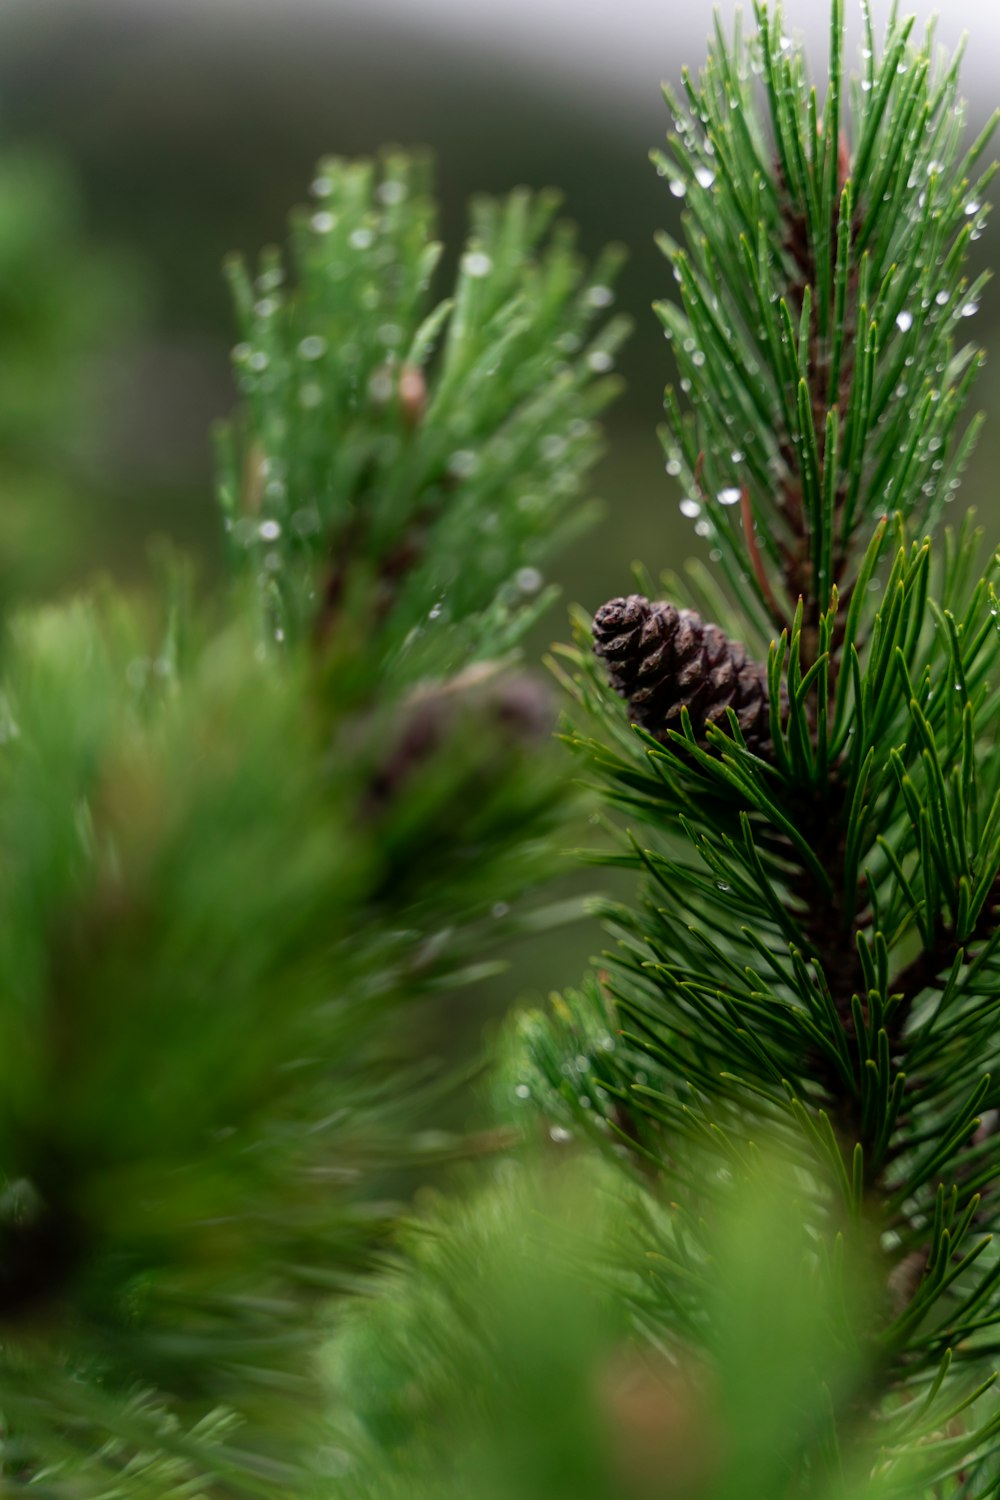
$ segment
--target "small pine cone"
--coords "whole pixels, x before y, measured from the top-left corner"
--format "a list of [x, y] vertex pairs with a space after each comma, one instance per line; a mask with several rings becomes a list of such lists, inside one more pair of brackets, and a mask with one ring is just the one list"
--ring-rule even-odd
[[666, 744], [669, 730], [681, 731], [681, 710], [687, 708], [696, 737], [702, 741], [709, 723], [728, 729], [727, 709], [733, 708], [748, 748], [765, 757], [771, 752], [769, 698], [766, 668], [749, 658], [742, 644], [731, 641], [717, 625], [703, 622], [698, 614], [663, 601], [652, 603], [640, 594], [609, 601], [598, 610], [593, 620], [594, 652], [608, 663], [611, 685], [629, 703], [629, 718]]
[[547, 684], [525, 673], [511, 674], [500, 671], [495, 663], [478, 663], [443, 683], [424, 684], [414, 689], [403, 703], [398, 734], [373, 770], [366, 801], [366, 811], [373, 814], [387, 809], [407, 788], [410, 779], [436, 756], [447, 753], [448, 738], [463, 732], [483, 738], [483, 766], [487, 765], [490, 750], [506, 758], [515, 753], [532, 754], [551, 741], [554, 725], [554, 710]]

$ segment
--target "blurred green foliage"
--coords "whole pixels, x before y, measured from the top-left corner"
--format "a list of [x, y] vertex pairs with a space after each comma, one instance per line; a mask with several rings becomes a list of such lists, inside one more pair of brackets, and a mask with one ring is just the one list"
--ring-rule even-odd
[[0, 591], [6, 595], [51, 587], [80, 565], [81, 554], [94, 547], [99, 531], [86, 505], [93, 481], [92, 467], [108, 429], [104, 362], [139, 326], [144, 300], [139, 269], [130, 257], [101, 252], [85, 236], [79, 185], [62, 161], [40, 152], [6, 150], [0, 157], [0, 338], [4, 354], [0, 370], [0, 477], [5, 497], [0, 526]]
[[[381, 479], [399, 379], [418, 362], [395, 368], [388, 401], [372, 400], [371, 381], [388, 363], [381, 327], [400, 286], [416, 294], [396, 315], [418, 341], [448, 319], [419, 306], [421, 272], [434, 252], [430, 196], [372, 190], [410, 180], [398, 159], [379, 180], [366, 167], [328, 163], [328, 203], [336, 204], [380, 316], [358, 331], [360, 381], [337, 334], [339, 238], [313, 226], [279, 314], [293, 342], [284, 380], [255, 382], [234, 429], [265, 475], [263, 515], [254, 488], [222, 489], [234, 541], [230, 587], [211, 603], [197, 602], [187, 566], [165, 554], [152, 594], [133, 601], [111, 585], [66, 604], [10, 612], [4, 631], [0, 709], [0, 887], [6, 915], [0, 947], [0, 1397], [7, 1471], [76, 1496], [102, 1495], [121, 1467], [149, 1491], [205, 1473], [227, 1493], [299, 1492], [310, 1476], [326, 1398], [314, 1370], [323, 1308], [370, 1269], [406, 1196], [463, 1145], [439, 1127], [471, 1050], [442, 1031], [435, 1051], [422, 1011], [489, 973], [503, 935], [565, 916], [548, 910], [543, 886], [562, 862], [557, 839], [574, 805], [551, 741], [552, 707], [542, 687], [518, 668], [511, 647], [533, 617], [535, 591], [515, 584], [538, 547], [539, 521], [521, 508], [518, 467], [490, 478], [497, 551], [466, 549], [454, 621], [444, 620], [433, 538], [466, 536], [481, 494], [472, 473], [447, 475], [458, 424], [447, 383], [461, 385], [468, 439], [486, 447], [506, 431], [573, 449], [569, 481], [549, 496], [543, 527], [578, 493], [597, 450], [593, 411], [614, 392], [602, 360], [582, 358], [571, 378], [560, 378], [566, 339], [604, 311], [564, 236], [542, 246], [552, 203], [520, 195], [499, 206], [481, 203], [440, 364], [420, 376], [427, 400], [406, 416], [423, 481], [414, 488], [391, 458]], [[545, 407], [501, 401], [475, 371], [510, 352], [538, 378], [551, 375]], [[301, 378], [318, 389], [328, 426], [351, 435], [343, 450], [318, 441], [285, 448]], [[429, 546], [385, 567], [415, 517]], [[328, 331], [332, 358], [302, 360], [297, 349]], [[278, 307], [248, 309], [275, 337]]]
[[[869, 1293], [862, 1276], [836, 1293], [809, 1249], [801, 1224], [806, 1201], [784, 1171], [762, 1158], [697, 1219], [636, 1189], [623, 1194], [621, 1173], [587, 1152], [551, 1143], [533, 1162], [508, 1162], [460, 1205], [437, 1203], [405, 1235], [406, 1263], [350, 1309], [326, 1356], [333, 1392], [350, 1415], [339, 1435], [347, 1471], [342, 1493], [359, 1497], [483, 1495], [493, 1500], [553, 1500], [566, 1495], [595, 1500], [737, 1500], [783, 1494], [843, 1497], [855, 1493], [835, 1453], [831, 1404], [864, 1377], [857, 1337]], [[696, 1319], [684, 1335], [661, 1326], [664, 1309], [676, 1298], [690, 1306]], [[708, 1160], [691, 1167], [710, 1185], [716, 1170]]]
[[[291, 254], [232, 271], [241, 327], [234, 360], [242, 403], [221, 444], [220, 488], [231, 580], [226, 598], [198, 606], [186, 572], [171, 565], [150, 603], [109, 590], [65, 606], [11, 613], [4, 638], [0, 734], [0, 1170], [0, 1397], [3, 1485], [68, 1500], [118, 1496], [342, 1495], [351, 1500], [483, 1495], [488, 1500], [729, 1500], [793, 1494], [828, 1500], [908, 1500], [935, 1484], [971, 1496], [962, 1456], [996, 1441], [991, 1396], [927, 1358], [873, 1420], [871, 1322], [883, 1309], [885, 1263], [870, 1267], [865, 1233], [843, 1234], [856, 1190], [786, 1148], [731, 1138], [683, 1095], [663, 1103], [662, 1034], [622, 1039], [606, 973], [520, 1025], [495, 1127], [471, 1137], [439, 1131], [471, 1049], [446, 1007], [494, 967], [498, 947], [567, 914], [543, 895], [577, 804], [550, 744], [546, 696], [515, 664], [514, 650], [546, 601], [537, 563], [579, 513], [619, 323], [591, 329], [609, 302], [610, 260], [589, 271], [542, 194], [479, 202], [447, 301], [431, 296], [436, 230], [423, 167], [394, 152], [381, 167], [323, 163], [311, 207], [294, 221]], [[16, 158], [0, 176], [0, 329], [7, 343], [0, 426], [11, 493], [8, 596], [65, 580], [107, 554], [122, 492], [101, 428], [99, 353], [131, 330], [143, 300], [123, 263], [88, 249], [73, 188], [52, 165]], [[127, 173], [102, 177], [105, 206], [163, 262], [205, 278], [206, 243], [233, 224], [218, 158], [199, 176], [206, 131], [167, 91], [163, 118], [184, 115], [183, 214], [134, 140]], [[591, 680], [589, 705], [618, 742], [597, 752], [627, 808], [692, 811], [718, 767], [683, 789], [663, 746], [637, 743]], [[624, 941], [615, 997], [643, 1030], [643, 1003], [662, 979], [664, 896], [618, 914]], [[572, 181], [601, 233], [631, 179], [590, 122], [587, 152], [567, 125], [558, 144], [585, 166]], [[613, 550], [640, 524], [651, 567], [677, 548], [676, 531], [648, 527], [649, 464], [628, 454], [615, 474]], [[178, 490], [140, 463], [125, 554], [153, 514], [173, 528]], [[456, 1201], [423, 1194], [402, 1230], [403, 1205], [461, 1154], [497, 1159]], [[952, 1279], [950, 1252], [975, 1212], [934, 1195], [933, 1289]], [[179, 279], [157, 329], [217, 330], [216, 302], [190, 300]], [[288, 169], [245, 150], [243, 181], [285, 205]], [[676, 909], [699, 905], [705, 877], [657, 855]], [[668, 1194], [650, 1185], [667, 1123], [674, 1127]], [[681, 1030], [696, 1085], [710, 1049], [685, 1018]], [[758, 929], [774, 919], [748, 877], [739, 890]], [[973, 1045], [954, 1030], [946, 1066], [969, 1068]], [[523, 1134], [542, 1138], [536, 1159], [513, 1152]], [[86, 505], [103, 464], [109, 500]], [[562, 178], [555, 155], [530, 165]], [[918, 593], [920, 555], [904, 577]]]

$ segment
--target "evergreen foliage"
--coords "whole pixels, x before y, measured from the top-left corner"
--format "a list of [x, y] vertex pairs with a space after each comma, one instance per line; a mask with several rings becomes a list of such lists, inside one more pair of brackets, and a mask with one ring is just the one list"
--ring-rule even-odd
[[[964, 339], [983, 287], [966, 272], [966, 250], [985, 222], [987, 132], [966, 150], [956, 68], [894, 13], [880, 49], [868, 15], [861, 79], [847, 80], [841, 0], [833, 0], [829, 78], [821, 99], [779, 13], [757, 3], [753, 35], [717, 33], [701, 78], [686, 77], [660, 173], [685, 204], [685, 245], [663, 240], [681, 300], [658, 309], [681, 375], [668, 397], [664, 450], [711, 560], [584, 615], [555, 667], [574, 704], [565, 736], [605, 812], [605, 844], [589, 859], [639, 876], [637, 899], [601, 905], [615, 943], [579, 987], [512, 1021], [502, 1039], [494, 1127], [473, 1137], [436, 1130], [467, 1057], [438, 1054], [428, 1010], [491, 970], [499, 938], [562, 917], [541, 895], [576, 807], [541, 687], [517, 664], [516, 642], [547, 601], [538, 561], [580, 519], [621, 320], [606, 316], [617, 251], [586, 270], [545, 194], [477, 202], [450, 298], [430, 297], [437, 247], [426, 163], [394, 152], [376, 164], [323, 162], [284, 257], [230, 267], [242, 337], [233, 355], [242, 405], [219, 435], [219, 496], [232, 573], [226, 599], [196, 608], [185, 568], [168, 562], [152, 605], [107, 592], [7, 621], [0, 702], [0, 1171], [0, 1459], [4, 1489], [61, 1497], [286, 1495], [578, 1500], [928, 1500], [1000, 1490], [998, 1212], [1000, 1091], [993, 1080], [1000, 988], [999, 562], [969, 520], [941, 529], [977, 428], [962, 415], [982, 353]], [[440, 1195], [443, 1165], [457, 1156], [487, 1158]]]
[[[997, 1416], [963, 1422], [920, 1471], [911, 1457], [950, 1403], [957, 1407], [988, 1380], [1000, 1307], [996, 1250], [995, 1018], [1000, 999], [1000, 783], [998, 779], [997, 566], [968, 521], [930, 537], [954, 489], [976, 427], [960, 428], [960, 409], [982, 354], [960, 339], [982, 289], [965, 275], [965, 249], [982, 224], [986, 133], [964, 153], [955, 62], [932, 65], [930, 44], [911, 46], [912, 23], [893, 18], [880, 53], [868, 19], [863, 78], [848, 90], [842, 70], [842, 15], [834, 5], [830, 77], [822, 107], [778, 14], [758, 8], [756, 36], [730, 46], [719, 33], [699, 82], [688, 78], [660, 170], [686, 199], [686, 247], [664, 240], [682, 304], [659, 309], [681, 369], [681, 397], [667, 393], [666, 454], [721, 573], [662, 580], [673, 600], [699, 607], [768, 660], [771, 737], [763, 753], [731, 707], [699, 734], [694, 705], [656, 724], [627, 683], [641, 728], [629, 730], [590, 648], [590, 621], [582, 617], [566, 680], [580, 707], [573, 742], [629, 824], [617, 863], [643, 872], [640, 902], [608, 910], [619, 943], [581, 993], [520, 1027], [532, 1087], [565, 1126], [627, 1145], [639, 1168], [695, 1205], [712, 1196], [701, 1153], [715, 1151], [718, 1173], [741, 1173], [761, 1132], [790, 1169], [825, 1178], [826, 1222], [812, 1248], [835, 1268], [844, 1252], [872, 1257], [883, 1287], [863, 1342], [864, 1400], [885, 1455], [880, 1481], [891, 1493], [924, 1494], [934, 1464], [962, 1477], [961, 1494], [993, 1493]], [[857, 1423], [858, 1391], [831, 1405], [836, 1428]], [[817, 1450], [801, 1478], [810, 1494], [825, 1461]], [[612, 644], [615, 660], [642, 649], [625, 634]], [[661, 1252], [682, 1266], [677, 1227]]]
[[[419, 1007], [492, 971], [498, 937], [549, 919], [531, 895], [560, 862], [555, 837], [571, 806], [552, 752], [550, 699], [510, 658], [510, 644], [535, 609], [537, 538], [567, 507], [596, 452], [593, 413], [615, 388], [604, 375], [614, 323], [584, 351], [583, 332], [611, 294], [593, 295], [562, 231], [537, 250], [554, 205], [520, 194], [501, 205], [480, 204], [456, 299], [426, 319], [419, 303], [434, 255], [424, 174], [392, 159], [376, 195], [370, 167], [325, 165], [322, 208], [302, 230], [297, 288], [279, 291], [271, 261], [254, 312], [271, 368], [255, 381], [256, 355], [235, 355], [249, 401], [223, 451], [241, 453], [241, 488], [224, 469], [221, 492], [236, 564], [231, 604], [209, 612], [194, 608], [185, 569], [167, 561], [159, 605], [145, 609], [111, 594], [11, 619], [4, 642], [1, 819], [4, 827], [0, 1124], [0, 1387], [5, 1481], [61, 1495], [297, 1493], [319, 1469], [324, 1394], [315, 1366], [324, 1307], [372, 1264], [405, 1194], [459, 1143], [434, 1127], [463, 1058], [424, 1056], [429, 1032]], [[457, 472], [458, 440], [511, 448], [509, 471]], [[352, 360], [342, 330], [359, 306], [371, 311]], [[436, 374], [421, 374], [434, 334], [449, 326]], [[398, 542], [419, 526], [427, 544], [400, 560]], [[358, 265], [358, 285], [338, 282], [345, 245]], [[392, 316], [409, 363], [385, 348]], [[488, 371], [508, 379], [503, 401]], [[510, 398], [521, 379], [525, 411]]]
[[337, 692], [366, 699], [373, 685], [354, 658], [358, 633], [376, 635], [381, 673], [389, 683], [503, 655], [551, 598], [536, 567], [548, 549], [589, 516], [572, 503], [600, 448], [594, 417], [614, 392], [613, 354], [627, 327], [620, 317], [604, 318], [621, 252], [611, 249], [586, 278], [566, 224], [550, 229], [558, 198], [519, 190], [505, 200], [473, 203], [471, 232], [450, 297], [434, 302], [429, 291], [440, 254], [425, 162], [389, 154], [380, 165], [323, 163], [313, 184], [315, 208], [294, 218], [290, 255], [296, 288], [289, 298], [278, 253], [265, 254], [255, 283], [238, 261], [230, 268], [243, 335], [234, 355], [246, 409], [238, 431], [224, 437], [220, 493], [236, 567], [257, 574], [268, 626], [293, 640], [318, 629], [326, 638], [327, 670], [345, 674]]
[[108, 386], [108, 366], [142, 319], [143, 277], [127, 257], [88, 245], [82, 229], [83, 214], [75, 184], [59, 162], [38, 151], [6, 151], [0, 157], [0, 339], [4, 352], [0, 378], [0, 478], [5, 496], [0, 522], [0, 584], [5, 598], [48, 590], [74, 565], [93, 531], [93, 505], [81, 504], [81, 491], [93, 482], [92, 465], [110, 426], [100, 398]]

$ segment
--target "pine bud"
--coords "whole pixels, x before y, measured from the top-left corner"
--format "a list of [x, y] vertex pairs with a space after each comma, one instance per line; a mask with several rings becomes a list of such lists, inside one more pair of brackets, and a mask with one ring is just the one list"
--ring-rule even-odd
[[769, 699], [766, 668], [749, 658], [742, 644], [731, 641], [717, 625], [703, 622], [698, 614], [663, 601], [653, 603], [638, 594], [609, 601], [598, 610], [593, 621], [594, 651], [607, 662], [612, 687], [629, 703], [629, 718], [666, 744], [669, 730], [681, 731], [681, 710], [687, 708], [696, 737], [702, 741], [709, 723], [728, 729], [727, 709], [733, 708], [748, 748], [765, 756], [771, 751]]
[[407, 426], [416, 427], [422, 420], [427, 406], [428, 394], [423, 372], [419, 367], [406, 365], [402, 368], [399, 378], [398, 390], [401, 412]]
[[852, 165], [852, 160], [849, 141], [845, 132], [841, 131], [838, 140], [838, 188], [842, 192], [851, 175]]

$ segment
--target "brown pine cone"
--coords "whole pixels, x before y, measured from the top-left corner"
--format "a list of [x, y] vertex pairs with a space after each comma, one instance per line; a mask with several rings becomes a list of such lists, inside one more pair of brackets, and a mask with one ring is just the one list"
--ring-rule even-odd
[[364, 811], [372, 815], [388, 809], [407, 788], [409, 780], [436, 756], [447, 752], [448, 739], [462, 732], [483, 737], [484, 752], [480, 762], [486, 767], [489, 747], [506, 757], [513, 753], [531, 754], [550, 741], [554, 727], [554, 707], [546, 684], [528, 674], [503, 672], [496, 663], [484, 662], [473, 665], [446, 682], [417, 685], [402, 704], [397, 735], [375, 767], [368, 790]]
[[731, 641], [717, 625], [703, 622], [697, 613], [662, 601], [652, 603], [640, 594], [611, 600], [598, 610], [593, 621], [594, 652], [608, 663], [611, 685], [629, 703], [629, 718], [666, 744], [669, 730], [681, 731], [681, 709], [687, 708], [696, 737], [702, 741], [709, 723], [728, 729], [727, 709], [732, 707], [749, 750], [765, 757], [771, 753], [769, 696], [766, 667], [750, 659], [741, 643]]

